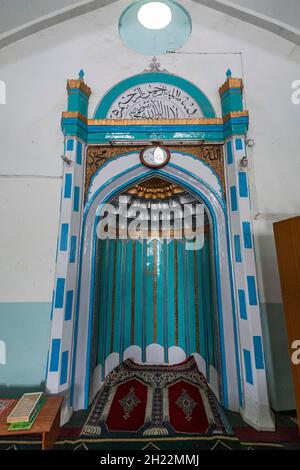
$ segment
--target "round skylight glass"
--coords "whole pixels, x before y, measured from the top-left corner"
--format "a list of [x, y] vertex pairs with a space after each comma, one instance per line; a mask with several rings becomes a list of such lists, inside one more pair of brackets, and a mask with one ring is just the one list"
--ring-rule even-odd
[[146, 28], [151, 29], [157, 30], [165, 28], [171, 22], [172, 18], [172, 12], [170, 8], [166, 3], [160, 2], [150, 2], [141, 6], [137, 14], [139, 22]]
[[127, 46], [139, 53], [154, 56], [175, 51], [183, 46], [190, 36], [192, 29], [192, 22], [189, 14], [182, 5], [174, 0], [162, 0], [158, 1], [142, 0], [135, 0], [129, 4], [127, 8], [122, 13], [119, 20], [119, 33], [122, 40]]

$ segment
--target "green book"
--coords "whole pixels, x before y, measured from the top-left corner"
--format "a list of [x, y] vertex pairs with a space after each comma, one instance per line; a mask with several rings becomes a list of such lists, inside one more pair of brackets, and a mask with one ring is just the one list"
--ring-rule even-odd
[[47, 399], [47, 397], [43, 396], [39, 402], [35, 411], [29, 422], [25, 422], [11, 423], [8, 429], [9, 431], [13, 431], [28, 430], [32, 427], [40, 411]]

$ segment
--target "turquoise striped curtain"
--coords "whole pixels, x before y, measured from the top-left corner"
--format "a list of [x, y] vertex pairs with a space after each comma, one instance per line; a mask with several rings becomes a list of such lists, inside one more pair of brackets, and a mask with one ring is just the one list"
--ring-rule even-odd
[[98, 240], [97, 247], [94, 308], [95, 313], [94, 330], [94, 367], [98, 364], [104, 365], [106, 358], [113, 352], [119, 353], [121, 363], [125, 349], [132, 345], [140, 346], [142, 353], [142, 360], [146, 361], [145, 352], [148, 345], [156, 343], [164, 347], [164, 361], [168, 364], [168, 347], [178, 346], [184, 350], [187, 356], [195, 352], [199, 353], [205, 361], [209, 375], [209, 364], [217, 367], [216, 318], [214, 295], [214, 280], [209, 237], [206, 236], [202, 250], [185, 250], [185, 240], [124, 240]]

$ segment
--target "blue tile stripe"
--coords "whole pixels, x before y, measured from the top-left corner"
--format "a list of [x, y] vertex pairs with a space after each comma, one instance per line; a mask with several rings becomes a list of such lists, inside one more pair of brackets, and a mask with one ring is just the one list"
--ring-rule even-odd
[[77, 237], [74, 235], [72, 235], [70, 241], [70, 254], [69, 261], [70, 263], [74, 263], [75, 261], [76, 253], [76, 249]]
[[63, 278], [58, 278], [56, 284], [55, 303], [55, 308], [63, 308], [64, 297], [65, 279]]
[[66, 173], [65, 179], [64, 194], [64, 198], [71, 198], [72, 186], [72, 175], [73, 174], [69, 173], [67, 175]]
[[248, 197], [248, 189], [247, 180], [247, 176], [246, 172], [240, 172], [238, 173], [239, 187], [239, 194], [241, 198]]
[[241, 251], [240, 236], [238, 235], [234, 235], [234, 242], [235, 260], [237, 262], [241, 262], [242, 260]]
[[249, 297], [249, 304], [252, 305], [257, 305], [257, 301], [256, 284], [255, 277], [253, 276], [247, 276], [248, 293]]
[[67, 142], [67, 151], [73, 151], [74, 147], [74, 139], [68, 139]]
[[73, 290], [68, 290], [66, 294], [66, 298], [65, 313], [65, 319], [66, 321], [71, 320], [72, 316], [73, 300]]
[[243, 143], [242, 139], [238, 138], [236, 138], [235, 141], [235, 146], [236, 150], [243, 150]]
[[254, 350], [255, 362], [256, 369], [264, 369], [264, 361], [262, 344], [262, 340], [261, 336], [254, 336], [253, 339]]
[[246, 320], [247, 320], [247, 316], [246, 297], [245, 292], [243, 289], [239, 289], [238, 291], [239, 307], [240, 315], [241, 319]]
[[60, 348], [61, 340], [57, 338], [56, 338], [52, 340], [51, 356], [50, 363], [50, 369], [49, 367], [50, 372], [54, 372], [58, 371], [59, 359]]
[[61, 364], [61, 370], [60, 381], [60, 385], [62, 385], [66, 383], [67, 381], [68, 363], [68, 351], [64, 351], [63, 353], [62, 351]]
[[80, 188], [77, 186], [75, 186], [74, 189], [74, 195], [73, 210], [76, 212], [80, 211], [79, 210], [79, 206], [80, 192]]
[[77, 143], [76, 152], [76, 163], [79, 165], [83, 164], [82, 163], [82, 146], [81, 142], [78, 141]]
[[235, 210], [236, 212], [238, 208], [237, 199], [237, 195], [236, 186], [232, 186], [231, 188], [230, 186], [231, 203], [231, 209], [234, 213]]
[[227, 161], [228, 165], [232, 164], [233, 163], [233, 159], [232, 146], [231, 141], [229, 141], [226, 143], [227, 153]]
[[252, 249], [252, 238], [250, 222], [243, 222], [242, 225], [243, 235], [244, 241], [244, 245], [245, 249]]
[[68, 246], [68, 240], [69, 224], [65, 223], [61, 225], [60, 245], [60, 251], [66, 251]]
[[245, 368], [246, 380], [249, 384], [253, 385], [253, 376], [251, 360], [251, 354], [249, 350], [243, 349], [244, 359]]
[[53, 289], [52, 293], [52, 297], [51, 312], [51, 318], [50, 316], [51, 322], [53, 318], [54, 302], [54, 298], [55, 292]]

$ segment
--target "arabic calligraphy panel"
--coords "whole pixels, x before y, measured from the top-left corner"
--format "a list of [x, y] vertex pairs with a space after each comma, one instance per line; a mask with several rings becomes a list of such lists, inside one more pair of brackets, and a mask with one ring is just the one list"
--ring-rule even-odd
[[181, 89], [175, 86], [163, 83], [148, 83], [140, 84], [127, 90], [123, 93], [114, 101], [109, 110], [107, 115], [107, 119], [174, 119], [197, 118], [204, 116], [197, 102], [191, 96]]
[[[213, 144], [212, 145], [196, 146], [192, 145], [188, 146], [180, 145], [165, 146], [172, 152], [182, 152], [184, 157], [184, 153], [191, 155], [202, 160], [213, 169], [218, 176], [220, 180], [224, 195], [226, 198], [224, 168], [223, 145]], [[131, 152], [140, 152], [143, 147], [139, 146], [125, 146], [120, 147], [96, 145], [92, 145], [87, 148], [86, 170], [85, 179], [85, 202], [87, 197], [89, 185], [93, 176], [103, 164], [117, 156]]]

